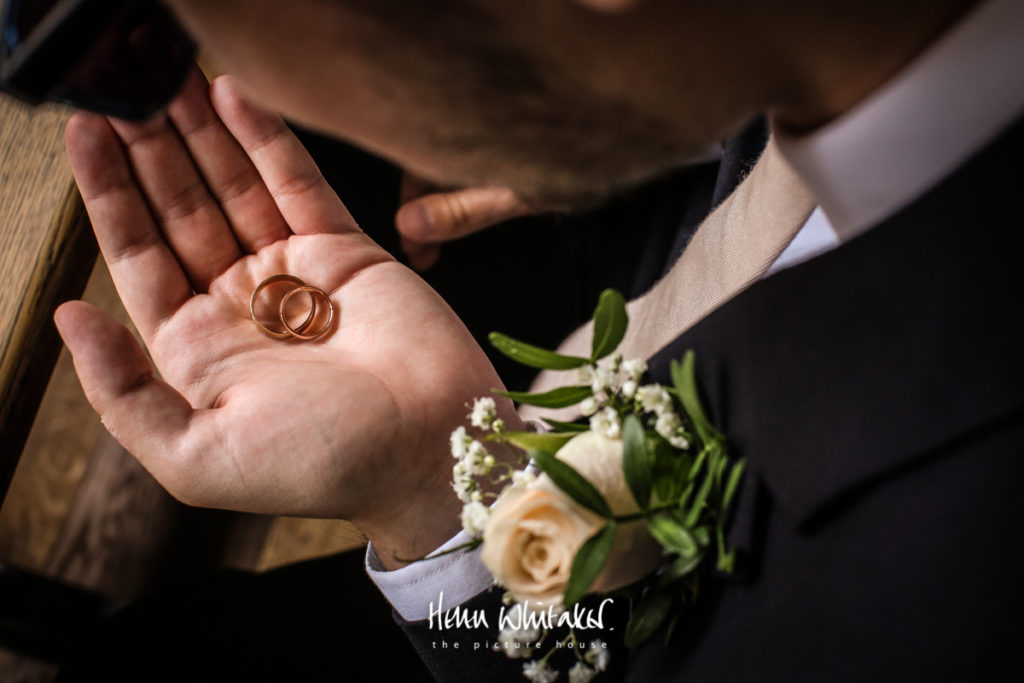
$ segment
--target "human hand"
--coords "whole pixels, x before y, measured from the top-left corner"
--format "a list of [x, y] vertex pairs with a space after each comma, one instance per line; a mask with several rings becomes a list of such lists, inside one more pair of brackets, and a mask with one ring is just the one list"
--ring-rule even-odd
[[[360, 527], [378, 547], [382, 559], [422, 556], [457, 530], [458, 501], [450, 490], [449, 432], [465, 418], [468, 401], [502, 386], [487, 358], [452, 311], [424, 282], [364, 235], [284, 122], [243, 99], [228, 76], [209, 85], [196, 70], [165, 115], [140, 125], [79, 113], [69, 121], [66, 136], [71, 164], [115, 285], [161, 376], [157, 377], [142, 350], [126, 328], [87, 303], [69, 301], [54, 316], [88, 397], [110, 431], [175, 496], [188, 504], [265, 513], [348, 518]], [[318, 340], [302, 342], [275, 340], [260, 333], [249, 316], [248, 299], [261, 279], [286, 272], [328, 292], [338, 313], [334, 328]], [[508, 401], [498, 403], [506, 423], [518, 423]]]
[[396, 226], [400, 234], [401, 247], [413, 268], [420, 271], [428, 270], [435, 265], [439, 257], [442, 243], [463, 237], [508, 220], [536, 212], [507, 188], [491, 187], [472, 188], [446, 192], [406, 171], [402, 178], [400, 194], [402, 205], [396, 215]]

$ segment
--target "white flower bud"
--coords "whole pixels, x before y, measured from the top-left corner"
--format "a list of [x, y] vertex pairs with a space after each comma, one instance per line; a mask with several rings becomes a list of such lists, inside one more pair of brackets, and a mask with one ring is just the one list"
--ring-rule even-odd
[[621, 434], [621, 426], [619, 417], [617, 411], [611, 407], [607, 407], [590, 418], [590, 429], [595, 432], [611, 439], [619, 438]]
[[675, 412], [666, 410], [658, 415], [655, 425], [655, 431], [667, 440], [676, 435], [681, 426], [680, 418]]
[[668, 438], [669, 442], [672, 446], [681, 450], [688, 450], [690, 445], [688, 440], [684, 436], [678, 435]]
[[672, 405], [671, 398], [667, 391], [659, 385], [655, 384], [641, 386], [637, 389], [636, 398], [641, 404], [642, 408], [647, 412], [653, 412], [658, 414], [671, 409]]
[[523, 668], [523, 676], [534, 683], [552, 683], [558, 678], [558, 672], [550, 669], [546, 660], [538, 660], [524, 663]]
[[464, 505], [461, 515], [461, 522], [464, 529], [471, 535], [476, 535], [483, 532], [486, 526], [490, 516], [490, 510], [480, 502], [474, 501]]
[[473, 408], [469, 418], [472, 425], [484, 430], [489, 430], [496, 416], [496, 405], [494, 399], [490, 397], [484, 397], [475, 400]]
[[601, 672], [605, 671], [610, 659], [610, 654], [605, 643], [598, 639], [590, 642], [590, 646], [588, 651], [584, 656], [584, 660], [593, 666], [596, 671]]
[[531, 484], [536, 480], [536, 475], [531, 472], [523, 470], [517, 470], [512, 473], [511, 478], [513, 488], [525, 488]]
[[580, 408], [582, 415], [588, 417], [596, 413], [598, 406], [597, 400], [593, 397], [589, 397], [580, 402]]
[[462, 459], [466, 453], [466, 448], [469, 441], [464, 427], [460, 426], [452, 432], [450, 439], [450, 445], [452, 456], [457, 459]]
[[627, 398], [632, 398], [635, 394], [637, 390], [638, 386], [636, 380], [630, 379], [622, 384], [621, 393]]
[[628, 375], [634, 380], [638, 382], [641, 378], [648, 368], [646, 361], [642, 357], [623, 361], [622, 367], [622, 371]]
[[584, 365], [576, 369], [576, 383], [580, 385], [585, 385], [589, 384], [593, 381], [595, 366], [591, 365]]
[[569, 683], [589, 683], [597, 675], [596, 671], [582, 662], [578, 662], [568, 671]]
[[486, 458], [490, 455], [482, 443], [474, 439], [469, 446], [466, 457], [461, 461], [466, 464], [466, 468], [469, 473], [473, 475], [486, 475], [489, 470], [485, 464]]
[[603, 368], [596, 368], [593, 373], [591, 384], [592, 391], [596, 394], [611, 386], [615, 379], [613, 371]]
[[460, 501], [467, 503], [471, 503], [471, 492], [475, 485], [471, 478], [463, 476], [457, 476], [452, 483], [452, 487]]

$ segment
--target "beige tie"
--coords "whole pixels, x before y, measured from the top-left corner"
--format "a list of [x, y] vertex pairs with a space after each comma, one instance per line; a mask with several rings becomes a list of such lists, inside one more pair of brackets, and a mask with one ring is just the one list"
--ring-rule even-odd
[[[771, 138], [765, 150], [744, 181], [700, 225], [680, 258], [667, 274], [646, 293], [628, 303], [629, 327], [619, 349], [625, 358], [649, 358], [709, 313], [759, 279], [793, 239], [816, 206], [811, 194], [777, 149]], [[593, 324], [589, 322], [572, 333], [557, 349], [561, 354], [589, 356]], [[530, 390], [537, 392], [575, 383], [574, 371], [544, 371], [538, 374]], [[580, 413], [576, 406], [556, 411], [523, 405], [518, 412], [525, 420], [536, 420], [542, 416], [565, 420], [575, 419]]]

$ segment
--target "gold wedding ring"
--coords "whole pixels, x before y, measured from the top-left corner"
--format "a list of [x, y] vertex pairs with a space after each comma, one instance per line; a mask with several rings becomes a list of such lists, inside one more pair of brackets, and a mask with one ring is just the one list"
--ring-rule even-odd
[[[307, 285], [303, 280], [288, 274], [276, 274], [265, 279], [257, 285], [250, 298], [249, 307], [251, 317], [261, 332], [275, 339], [284, 339], [295, 338], [303, 340], [311, 340], [320, 337], [330, 329], [334, 318], [334, 307], [330, 297], [321, 289]], [[260, 321], [256, 313], [257, 298], [266, 287], [279, 282], [289, 282], [295, 285], [282, 297], [278, 310], [279, 321], [285, 329], [281, 330], [272, 329]], [[286, 306], [294, 295], [301, 292], [308, 293], [310, 298], [310, 309], [305, 319], [298, 325], [293, 327], [287, 321], [285, 314]], [[319, 308], [318, 299], [327, 307], [327, 319], [315, 333], [306, 333], [308, 327], [316, 321]]]
[[[326, 292], [316, 287], [306, 285], [302, 285], [289, 291], [281, 300], [279, 307], [279, 316], [281, 321], [288, 333], [301, 340], [312, 340], [326, 333], [333, 323], [334, 313], [333, 304]], [[307, 291], [314, 300], [318, 297], [325, 301], [328, 307], [327, 319], [318, 330], [308, 334], [303, 332], [307, 326], [305, 322], [297, 328], [293, 328], [288, 324], [285, 314], [287, 305], [294, 295]], [[316, 307], [314, 302], [314, 312]]]

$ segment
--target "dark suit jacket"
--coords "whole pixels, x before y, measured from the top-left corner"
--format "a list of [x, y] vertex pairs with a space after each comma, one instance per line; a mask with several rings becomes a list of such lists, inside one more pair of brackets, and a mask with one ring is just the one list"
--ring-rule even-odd
[[[936, 187], [866, 233], [835, 250], [755, 284], [666, 347], [650, 363], [651, 379], [668, 384], [668, 362], [695, 348], [701, 389], [714, 419], [749, 466], [730, 534], [743, 553], [739, 575], [715, 582], [667, 644], [658, 635], [629, 656], [628, 681], [945, 681], [1024, 680], [1024, 586], [1024, 508], [1016, 495], [1024, 474], [1024, 301], [1020, 261], [1024, 248], [1024, 223], [1014, 210], [1024, 152], [1024, 123], [1018, 122]], [[441, 680], [521, 679], [518, 663], [489, 652], [474, 656], [430, 648], [438, 636], [422, 623], [399, 623]], [[476, 597], [469, 607], [494, 603], [494, 593]]]

